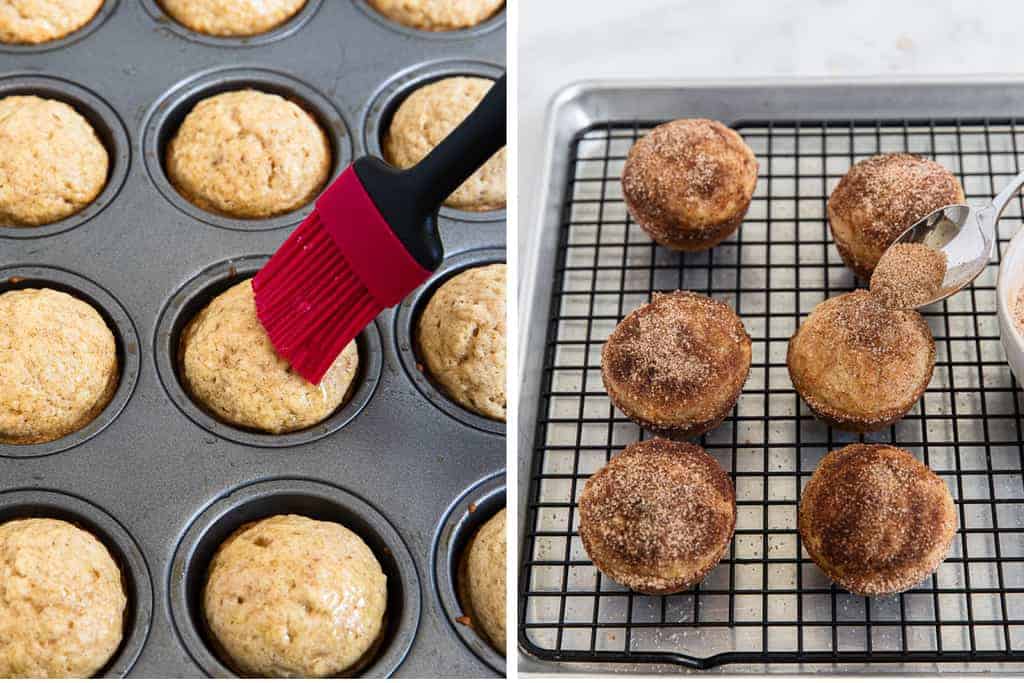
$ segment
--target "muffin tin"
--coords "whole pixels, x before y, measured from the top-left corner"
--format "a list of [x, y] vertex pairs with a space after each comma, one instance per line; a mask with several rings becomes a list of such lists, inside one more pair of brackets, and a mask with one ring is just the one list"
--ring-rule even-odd
[[[111, 1], [85, 29], [53, 44], [32, 47], [0, 46], [0, 96], [29, 93], [66, 101], [90, 120], [111, 156], [109, 184], [93, 205], [63, 222], [35, 229], [0, 228], [0, 289], [46, 285], [75, 294], [96, 306], [116, 334], [122, 377], [109, 407], [83, 430], [50, 444], [0, 447], [0, 518], [40, 513], [71, 519], [98, 533], [122, 564], [131, 593], [130, 624], [122, 649], [103, 673], [108, 676], [190, 677], [232, 675], [211, 652], [196, 607], [195, 594], [214, 544], [235, 526], [255, 517], [293, 512], [342, 521], [364, 536], [386, 569], [390, 588], [387, 634], [362, 674], [369, 676], [493, 676], [504, 672], [504, 662], [451, 622], [450, 571], [437, 576], [434, 560], [449, 520], [474, 485], [504, 482], [504, 424], [457, 415], [417, 368], [409, 335], [421, 300], [415, 296], [381, 316], [360, 335], [360, 371], [351, 398], [323, 424], [289, 435], [258, 434], [223, 425], [194, 404], [178, 383], [176, 339], [187, 319], [215, 294], [256, 271], [312, 207], [266, 221], [237, 221], [201, 211], [179, 197], [163, 173], [162, 146], [195, 100], [224, 90], [249, 85], [285, 95], [316, 116], [331, 140], [335, 176], [353, 158], [380, 145], [366, 131], [407, 92], [405, 76], [442, 73], [496, 76], [505, 61], [504, 13], [476, 29], [438, 35], [395, 26], [358, 0], [311, 0], [304, 10], [277, 30], [247, 40], [198, 36], [166, 17], [155, 0]], [[504, 259], [504, 212], [469, 215], [445, 211], [439, 221], [448, 259], [421, 293], [461, 267]]]

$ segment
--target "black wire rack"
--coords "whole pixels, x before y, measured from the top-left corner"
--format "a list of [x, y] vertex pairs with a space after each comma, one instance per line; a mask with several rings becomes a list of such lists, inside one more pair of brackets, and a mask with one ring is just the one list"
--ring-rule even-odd
[[[908, 151], [932, 157], [959, 175], [970, 202], [985, 203], [1019, 170], [1024, 150], [1024, 127], [1016, 120], [748, 121], [733, 124], [758, 156], [761, 174], [745, 223], [733, 237], [707, 253], [677, 254], [656, 246], [626, 213], [619, 178], [629, 147], [658, 121], [612, 122], [582, 130], [572, 141], [547, 334], [520, 575], [519, 640], [526, 652], [541, 659], [568, 662], [671, 663], [701, 668], [740, 663], [991, 662], [1024, 660], [1024, 459], [1020, 395], [1005, 360], [997, 329], [996, 262], [1022, 218], [1019, 198], [1003, 214], [995, 260], [969, 289], [924, 311], [938, 347], [933, 381], [914, 410], [890, 429], [861, 437], [834, 430], [815, 419], [791, 386], [785, 362], [788, 339], [816, 303], [859, 286], [836, 252], [827, 223], [826, 202], [836, 183], [855, 161], [880, 152]], [[734, 479], [738, 510], [736, 533], [726, 558], [697, 588], [683, 594], [656, 597], [637, 594], [601, 575], [590, 562], [578, 538], [576, 505], [586, 479], [629, 443], [652, 436], [612, 408], [600, 379], [600, 350], [616, 323], [656, 291], [690, 289], [727, 302], [738, 312], [754, 342], [750, 376], [730, 418], [700, 441]], [[866, 600], [833, 586], [803, 551], [796, 526], [801, 490], [826, 452], [857, 440], [894, 443], [911, 450], [947, 482], [956, 502], [959, 525], [949, 557], [928, 581], [900, 595]]]

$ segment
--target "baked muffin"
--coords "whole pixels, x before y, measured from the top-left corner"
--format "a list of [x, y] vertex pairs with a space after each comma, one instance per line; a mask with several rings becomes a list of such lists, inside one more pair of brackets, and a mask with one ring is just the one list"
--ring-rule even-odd
[[799, 529], [803, 544], [811, 558], [830, 579], [850, 592], [866, 596], [884, 595], [902, 592], [925, 580], [941, 563], [949, 549], [957, 526], [957, 518], [952, 496], [944, 481], [905, 450], [890, 445], [876, 444], [853, 444], [827, 454], [818, 466], [802, 495], [799, 516]]
[[465, 557], [463, 581], [472, 623], [492, 644], [503, 656], [506, 652], [506, 510], [503, 508], [477, 531], [471, 540]]
[[250, 278], [235, 285], [215, 298], [186, 326], [181, 335], [179, 370], [182, 384], [195, 401], [220, 420], [245, 429], [275, 434], [292, 432], [313, 426], [331, 415], [348, 397], [358, 368], [358, 349], [355, 341], [347, 345], [325, 374], [319, 385], [313, 385], [292, 371], [287, 361], [276, 353], [268, 336], [258, 320]]
[[448, 31], [472, 27], [490, 18], [504, 6], [504, 0], [368, 0], [370, 6], [389, 19], [413, 28], [429, 31]]
[[76, 431], [92, 421], [108, 404], [119, 383], [119, 369], [115, 338], [105, 321], [91, 305], [68, 294], [48, 289], [22, 289], [0, 293], [0, 444], [31, 444], [53, 441]]
[[103, 0], [0, 0], [0, 43], [15, 44], [38, 44], [60, 39], [82, 28], [98, 13], [103, 4]]
[[171, 17], [191, 30], [208, 35], [227, 37], [253, 36], [267, 32], [286, 22], [304, 7], [308, 0], [159, 0], [163, 8]]
[[859, 290], [828, 299], [817, 305], [789, 341], [787, 363], [791, 379], [796, 390], [818, 417], [840, 429], [856, 432], [873, 432], [895, 423], [920, 399], [931, 380], [935, 357], [935, 345], [930, 329], [921, 315], [915, 311], [889, 308], [865, 290]]
[[648, 594], [669, 594], [679, 592], [699, 583], [719, 562], [729, 547], [736, 523], [735, 493], [730, 478], [707, 452], [695, 444], [655, 438], [630, 445], [587, 481], [579, 502], [579, 535], [586, 551], [597, 568], [608, 577], [638, 592]]
[[170, 181], [185, 198], [202, 209], [227, 216], [247, 219], [266, 218], [290, 212], [310, 203], [324, 186], [330, 174], [331, 150], [327, 136], [313, 117], [298, 105], [275, 94], [246, 89], [218, 94], [200, 101], [185, 118], [166, 150], [166, 168]]
[[0, 674], [4, 678], [88, 678], [101, 670], [119, 648], [123, 635], [123, 623], [127, 600], [120, 570], [106, 547], [92, 534], [62, 520], [43, 518], [28, 518], [5, 522], [0, 528]]
[[[490, 79], [476, 77], [456, 76], [434, 81], [415, 90], [400, 104], [393, 116], [383, 141], [384, 158], [392, 165], [402, 169], [414, 166], [445, 138], [473, 111], [494, 84]], [[506, 204], [506, 149], [502, 148], [450, 195], [445, 202], [445, 206], [470, 211], [486, 211], [504, 208]]]
[[489, 418], [504, 421], [506, 416], [506, 309], [505, 298], [506, 264], [492, 264], [462, 271], [442, 284], [430, 298], [417, 324], [417, 343], [420, 357], [429, 376], [449, 398], [465, 408]]
[[94, 200], [106, 186], [109, 163], [108, 153], [88, 121], [65, 102], [28, 95], [14, 95], [0, 99], [0, 219], [0, 226], [29, 227], [56, 222], [79, 212]]
[[965, 201], [963, 189], [954, 175], [937, 162], [912, 154], [899, 153], [878, 155], [861, 161], [852, 166], [830, 195], [827, 208], [831, 231], [840, 255], [847, 266], [866, 283], [885, 250], [910, 226], [936, 209]]
[[373, 553], [360, 537], [342, 525], [295, 515], [277, 515], [239, 528], [219, 548], [211, 561], [202, 597], [202, 610], [216, 645], [226, 661], [238, 674], [267, 677], [324, 677], [353, 672], [371, 655], [382, 633], [387, 600], [387, 578]]
[[712, 248], [737, 230], [747, 211], [757, 183], [758, 164], [754, 154], [737, 133], [720, 122], [706, 119], [681, 119], [657, 126], [632, 146], [623, 169], [622, 188], [627, 209], [634, 220], [660, 245], [679, 251], [698, 251]]
[[602, 380], [611, 401], [624, 415], [642, 426], [667, 436], [682, 438], [697, 436], [718, 426], [735, 405], [750, 370], [752, 346], [741, 320], [727, 304], [690, 292], [678, 291], [671, 293], [655, 293], [651, 302], [634, 310], [619, 323], [603, 347], [601, 357]]

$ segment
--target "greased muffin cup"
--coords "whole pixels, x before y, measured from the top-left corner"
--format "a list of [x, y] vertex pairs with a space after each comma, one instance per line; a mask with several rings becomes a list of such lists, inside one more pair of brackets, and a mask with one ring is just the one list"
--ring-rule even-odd
[[[5, 472], [0, 490], [24, 489], [28, 498], [40, 502], [48, 488], [95, 503], [131, 535], [152, 575], [143, 637], [135, 636], [136, 599], [129, 594], [125, 644], [99, 675], [145, 677], [237, 676], [210, 647], [196, 600], [188, 600], [185, 613], [174, 606], [179, 578], [201, 576], [209, 562], [175, 565], [175, 554], [200, 561], [209, 546], [187, 542], [206, 510], [230, 501], [223, 528], [233, 530], [250, 520], [236, 495], [245, 486], [296, 478], [342, 488], [355, 502], [370, 505], [386, 523], [361, 515], [333, 518], [366, 540], [389, 580], [384, 638], [358, 676], [483, 677], [497, 674], [449, 624], [439, 600], [425, 592], [435, 534], [453, 500], [474, 483], [504, 468], [504, 440], [494, 431], [472, 428], [431, 404], [405, 370], [395, 333], [399, 311], [386, 311], [357, 341], [359, 361], [350, 396], [321, 423], [293, 432], [272, 435], [230, 425], [213, 416], [187, 393], [177, 373], [178, 340], [186, 324], [217, 295], [250, 276], [312, 210], [312, 201], [273, 218], [234, 218], [196, 207], [172, 186], [165, 167], [167, 145], [199, 101], [227, 92], [252, 89], [277, 95], [311, 115], [324, 132], [332, 153], [327, 183], [366, 149], [363, 127], [380, 92], [403, 76], [462, 60], [491, 70], [466, 72], [495, 79], [504, 60], [504, 11], [473, 29], [434, 33], [410, 29], [380, 16], [362, 0], [308, 0], [298, 12], [274, 28], [254, 36], [215, 36], [198, 32], [173, 19], [156, 0], [105, 0], [98, 14], [81, 29], [60, 40], [38, 45], [1, 45], [0, 96], [32, 96], [65, 102], [87, 120], [110, 157], [109, 178], [97, 198], [69, 218], [30, 229], [0, 225], [0, 290], [42, 286], [84, 295], [104, 317], [115, 337], [122, 374], [114, 397], [96, 418], [72, 434], [44, 444], [0, 445], [0, 457], [19, 457]], [[464, 218], [446, 207], [438, 223], [449, 256], [505, 244], [504, 212], [490, 211]], [[290, 513], [318, 519], [342, 507], [323, 505], [303, 491], [287, 490], [258, 504], [258, 518]]]

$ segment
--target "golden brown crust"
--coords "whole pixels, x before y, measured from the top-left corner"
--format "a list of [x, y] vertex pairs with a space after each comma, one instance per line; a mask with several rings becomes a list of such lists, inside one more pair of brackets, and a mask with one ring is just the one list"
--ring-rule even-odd
[[696, 436], [716, 427], [733, 408], [749, 373], [752, 346], [741, 320], [727, 304], [690, 292], [678, 291], [671, 293], [655, 293], [651, 301], [628, 314], [612, 332], [602, 350], [602, 379], [612, 403], [630, 419], [663, 435], [681, 438]]
[[81, 29], [93, 19], [100, 10], [104, 0], [1, 0], [0, 5], [0, 43], [15, 44], [39, 44], [61, 39]]
[[698, 583], [717, 565], [729, 547], [736, 523], [735, 493], [730, 478], [707, 452], [698, 445], [656, 438], [630, 445], [586, 482], [579, 504], [579, 534], [585, 549], [597, 568], [610, 578], [638, 592], [649, 594], [668, 594], [678, 592]]
[[871, 432], [893, 424], [908, 412], [925, 391], [931, 379], [935, 360], [935, 346], [931, 332], [922, 316], [914, 310], [889, 309], [864, 289], [824, 300], [815, 308], [790, 340], [787, 355], [789, 374], [796, 390], [818, 417], [840, 429], [856, 432]]
[[658, 243], [668, 248], [681, 251], [696, 251], [713, 247], [737, 229], [748, 209], [757, 181], [758, 163], [753, 153], [737, 133], [717, 121], [705, 119], [682, 119], [659, 125], [632, 146], [623, 170], [622, 187], [626, 206], [634, 220]]
[[852, 166], [830, 195], [827, 208], [831, 231], [842, 259], [858, 276], [867, 281], [881, 256], [894, 240], [916, 221], [942, 206], [965, 202], [963, 190], [957, 178], [939, 163], [914, 154], [899, 153], [878, 155], [861, 161]]
[[827, 454], [821, 462], [803, 492], [799, 515], [799, 532], [808, 554], [829, 578], [850, 592], [866, 596], [883, 595], [902, 592], [920, 583], [940, 565], [949, 548], [957, 527], [957, 517], [951, 494], [944, 481], [906, 450], [882, 444], [853, 444]]

